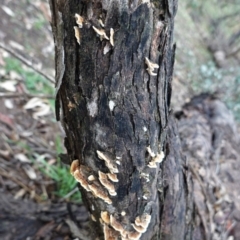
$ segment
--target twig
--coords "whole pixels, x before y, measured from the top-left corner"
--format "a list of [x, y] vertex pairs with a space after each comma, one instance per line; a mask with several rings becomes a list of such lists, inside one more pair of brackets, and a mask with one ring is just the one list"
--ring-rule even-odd
[[55, 82], [54, 78], [47, 75], [45, 73], [38, 69], [37, 68], [32, 62], [25, 58], [23, 56], [16, 52], [12, 49], [8, 47], [2, 42], [0, 42], [0, 48], [4, 49], [6, 51], [19, 60], [27, 66], [34, 70], [36, 72], [44, 77], [52, 83], [56, 84], [55, 83]]
[[[0, 170], [0, 175], [9, 179], [10, 179], [18, 185], [20, 186], [24, 189], [31, 194], [33, 190], [23, 183], [18, 179], [15, 178], [8, 173], [4, 171]], [[35, 199], [39, 202], [43, 201], [42, 200], [42, 199], [39, 195], [35, 193], [34, 196]]]
[[12, 98], [25, 97], [32, 98], [36, 97], [37, 98], [41, 98], [54, 99], [55, 97], [56, 96], [50, 95], [38, 94], [34, 95], [36, 94], [22, 93], [8, 93], [8, 92], [6, 93], [0, 92], [0, 98]]

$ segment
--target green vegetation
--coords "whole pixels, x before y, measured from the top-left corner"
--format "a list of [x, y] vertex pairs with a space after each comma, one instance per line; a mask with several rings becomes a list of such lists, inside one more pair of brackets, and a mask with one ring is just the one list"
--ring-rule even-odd
[[[56, 165], [50, 165], [43, 157], [39, 157], [38, 160], [41, 164], [40, 170], [45, 173], [48, 177], [55, 181], [57, 185], [57, 191], [52, 193], [57, 197], [64, 198], [68, 195], [69, 200], [77, 202], [81, 202], [81, 196], [79, 191], [74, 191], [74, 190], [77, 186], [76, 180], [71, 176], [68, 166], [64, 166], [60, 161], [59, 158]], [[72, 194], [68, 194], [72, 192], [74, 193]]]
[[[81, 196], [79, 191], [74, 191], [77, 186], [75, 179], [71, 175], [69, 171], [69, 167], [62, 164], [59, 158], [57, 159], [57, 163], [53, 164], [49, 164], [47, 160], [43, 156], [39, 156], [35, 153], [33, 153], [30, 147], [26, 143], [21, 141], [15, 142], [11, 141], [11, 143], [23, 148], [27, 156], [31, 159], [36, 168], [39, 168], [45, 175], [51, 179], [56, 183], [57, 189], [53, 194], [59, 198], [64, 198], [68, 196], [66, 199], [77, 202], [81, 202]], [[23, 68], [21, 62], [16, 59], [8, 57], [4, 59], [6, 63], [5, 68], [7, 72], [14, 71], [21, 76], [28, 92], [32, 94], [45, 94], [54, 95], [55, 90], [52, 84], [42, 76], [28, 68]], [[55, 140], [55, 146], [57, 154], [64, 152], [62, 146], [61, 139], [58, 135]], [[54, 100], [48, 100], [53, 110], [54, 108]], [[37, 156], [38, 161], [37, 162], [34, 160]]]
[[[236, 51], [236, 49], [240, 49], [240, 43], [238, 35], [240, 28], [238, 23], [240, 20], [240, 0], [233, 0], [227, 4], [224, 0], [201, 1], [193, 0], [184, 0], [179, 2], [179, 6], [175, 24], [175, 40], [177, 44], [175, 71], [176, 77], [182, 81], [187, 88], [188, 97], [204, 92], [217, 93], [234, 114], [236, 120], [240, 122], [240, 90], [239, 86], [240, 80], [240, 68], [235, 56], [231, 53]], [[224, 60], [226, 64], [221, 69], [216, 65], [214, 57], [214, 51], [222, 51], [225, 56]]]

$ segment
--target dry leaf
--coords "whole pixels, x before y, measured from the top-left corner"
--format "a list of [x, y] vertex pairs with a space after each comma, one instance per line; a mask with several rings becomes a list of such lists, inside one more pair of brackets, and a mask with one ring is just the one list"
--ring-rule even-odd
[[37, 175], [34, 169], [29, 165], [24, 165], [23, 168], [25, 172], [28, 176], [30, 179], [35, 180], [37, 177]]
[[26, 157], [27, 156], [22, 153], [18, 153], [20, 154], [16, 154], [14, 157], [15, 159], [21, 161], [21, 162], [25, 162], [30, 163], [31, 161]]
[[17, 82], [13, 80], [10, 80], [0, 83], [0, 88], [2, 88], [6, 90], [11, 92], [15, 92], [16, 91], [16, 87], [14, 86], [18, 83]]

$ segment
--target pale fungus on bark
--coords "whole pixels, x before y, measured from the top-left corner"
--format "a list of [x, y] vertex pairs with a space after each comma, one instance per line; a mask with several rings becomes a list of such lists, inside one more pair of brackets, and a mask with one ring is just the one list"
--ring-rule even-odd
[[106, 224], [104, 224], [103, 227], [104, 236], [104, 240], [117, 240], [119, 236], [119, 233], [113, 229], [111, 228]]
[[95, 32], [100, 36], [100, 40], [106, 39], [109, 40], [109, 38], [108, 38], [104, 29], [99, 29], [93, 26], [92, 26]]
[[134, 224], [131, 224], [136, 231], [142, 233], [146, 232], [146, 229], [141, 226], [138, 226]]
[[115, 192], [115, 188], [114, 186], [108, 179], [107, 174], [104, 173], [100, 171], [98, 171], [99, 176], [99, 180], [102, 185], [106, 188], [111, 196], [115, 196], [118, 194]]
[[152, 151], [150, 146], [149, 146], [146, 148], [149, 154], [152, 158], [156, 156], [156, 154]]
[[121, 213], [122, 216], [125, 216], [126, 214], [125, 210], [124, 212], [123, 210]]
[[112, 201], [105, 192], [101, 189], [95, 184], [91, 184], [88, 186], [89, 188], [95, 196], [101, 199], [105, 202], [109, 204], [112, 204]]
[[122, 235], [122, 233], [124, 230], [124, 229], [120, 222], [119, 223], [113, 215], [110, 215], [110, 224], [115, 230], [120, 232]]
[[91, 214], [91, 217], [92, 221], [96, 222], [96, 217], [95, 219], [94, 215]]
[[146, 56], [145, 58], [145, 62], [148, 67], [146, 70], [148, 71], [149, 75], [153, 76], [157, 76], [157, 74], [153, 72], [154, 70], [159, 68], [159, 65], [150, 61]]
[[70, 167], [70, 172], [73, 176], [75, 174], [73, 173], [77, 170], [78, 170], [80, 165], [79, 164], [79, 160], [77, 159], [75, 160], [73, 160]]
[[148, 213], [143, 213], [143, 215], [141, 216], [136, 217], [135, 221], [135, 225], [138, 226], [140, 226], [147, 229], [148, 226], [151, 220], [151, 215], [147, 214]]
[[81, 41], [79, 40], [81, 40], [80, 31], [79, 27], [75, 26], [74, 25], [75, 37], [76, 39], [79, 45], [80, 45]]
[[76, 170], [73, 175], [74, 175], [74, 177], [81, 185], [86, 191], [90, 191], [90, 189], [87, 181], [84, 177], [80, 172], [79, 170]]
[[119, 173], [118, 169], [116, 165], [116, 163], [114, 163], [114, 161], [105, 154], [102, 152], [97, 150], [97, 152], [96, 150], [99, 159], [104, 160], [106, 165], [108, 168], [111, 174], [112, 173]]
[[104, 223], [109, 224], [110, 224], [110, 216], [108, 212], [106, 211], [101, 211], [101, 219], [102, 219]]
[[98, 22], [100, 23], [101, 27], [103, 27], [104, 29], [105, 26], [101, 18], [100, 20], [99, 18]]
[[128, 239], [131, 240], [139, 240], [142, 234], [142, 233], [136, 231], [134, 232], [129, 232], [128, 235]]
[[82, 28], [83, 26], [84, 18], [78, 14], [76, 12], [75, 16], [76, 22], [79, 28]]
[[114, 37], [113, 39], [114, 33], [114, 29], [112, 28], [110, 28], [110, 42], [113, 47], [114, 45]]
[[94, 175], [90, 175], [88, 178], [89, 181], [94, 181], [95, 179]]
[[116, 174], [111, 173], [107, 173], [108, 178], [113, 182], [118, 182], [119, 181]]

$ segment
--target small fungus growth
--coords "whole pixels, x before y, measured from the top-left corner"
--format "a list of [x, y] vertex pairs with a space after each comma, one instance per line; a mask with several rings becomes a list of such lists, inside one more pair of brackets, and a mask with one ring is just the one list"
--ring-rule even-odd
[[153, 72], [155, 70], [153, 69], [158, 69], [159, 67], [159, 65], [150, 61], [146, 56], [145, 58], [145, 62], [148, 67], [146, 70], [148, 71], [149, 75], [153, 76], [157, 76], [157, 74]]
[[80, 45], [80, 31], [79, 27], [75, 26], [74, 27], [75, 33], [75, 37], [79, 45]]
[[82, 28], [83, 26], [83, 21], [84, 21], [83, 17], [76, 13], [75, 16], [76, 22], [79, 28]]
[[114, 46], [114, 42], [113, 35], [114, 37], [114, 32], [113, 28], [110, 28], [110, 42], [112, 46]]
[[92, 26], [95, 32], [100, 36], [100, 40], [106, 39], [109, 40], [109, 38], [108, 38], [104, 29], [99, 29], [93, 26]]

